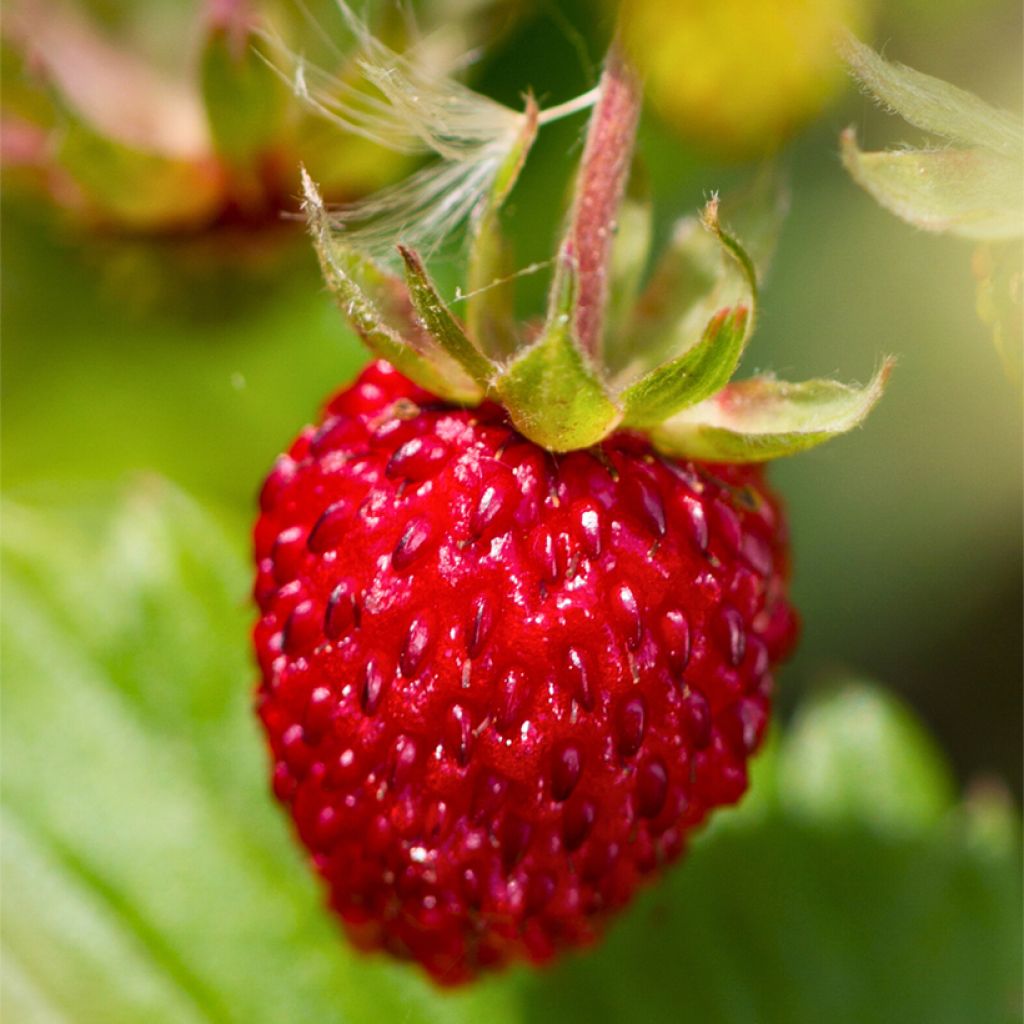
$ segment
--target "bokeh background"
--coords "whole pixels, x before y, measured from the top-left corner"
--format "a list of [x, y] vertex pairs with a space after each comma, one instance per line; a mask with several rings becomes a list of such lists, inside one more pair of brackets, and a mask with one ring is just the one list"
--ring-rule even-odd
[[[970, 244], [917, 232], [880, 209], [849, 180], [838, 159], [838, 132], [851, 122], [868, 148], [921, 139], [848, 86], [783, 149], [793, 197], [744, 370], [771, 368], [790, 380], [819, 375], [865, 380], [885, 352], [900, 358], [888, 394], [865, 426], [852, 435], [772, 468], [790, 510], [795, 556], [794, 595], [805, 625], [800, 652], [780, 675], [780, 708], [786, 721], [839, 679], [872, 679], [907, 701], [950, 759], [959, 789], [1000, 788], [1021, 797], [1022, 397], [1007, 380], [986, 328], [976, 317]], [[277, 221], [153, 237], [83, 224], [37, 196], [9, 187], [3, 201], [3, 491], [9, 503], [5, 530], [16, 570], [4, 602], [17, 623], [18, 579], [41, 576], [32, 559], [88, 547], [96, 506], [121, 487], [161, 478], [190, 495], [235, 550], [243, 550], [261, 476], [301, 425], [311, 420], [328, 394], [351, 379], [366, 357], [323, 291], [312, 251], [294, 222]], [[906, 0], [869, 11], [864, 32], [890, 56], [949, 80], [1020, 114], [1022, 11], [1016, 0]], [[468, 77], [476, 89], [514, 105], [527, 86], [549, 103], [567, 98], [594, 84], [608, 23], [589, 3], [565, 1], [503, 9]], [[754, 164], [725, 151], [713, 134], [693, 139], [655, 114], [646, 117], [641, 136], [661, 238], [674, 218], [698, 208], [712, 189], [727, 190], [749, 178]], [[544, 131], [511, 202], [510, 219], [522, 263], [548, 257], [579, 144], [580, 119]], [[188, 59], [189, 47], [164, 33], [169, 4], [104, 0], [92, 6], [106, 24], [146, 29], [150, 46], [169, 63]], [[116, 579], [94, 589], [96, 563], [74, 556], [49, 569], [73, 589], [78, 606], [102, 608]], [[239, 701], [249, 692], [244, 630], [221, 638], [237, 653]], [[613, 1019], [658, 1019], [671, 1008], [653, 993], [650, 1014], [628, 1018], [628, 986]], [[586, 1005], [587, 975], [574, 968], [559, 991]], [[4, 686], [27, 687], [28, 663], [12, 656]], [[522, 305], [539, 307], [544, 281], [524, 278]], [[40, 508], [51, 542], [23, 526]], [[232, 596], [234, 623], [247, 619], [244, 590]], [[529, 997], [538, 1014], [563, 1002], [535, 993]], [[24, 736], [8, 745], [8, 762], [28, 748]], [[617, 947], [641, 961], [642, 939], [634, 928], [637, 945]], [[766, 856], [784, 859], [791, 832]], [[693, 870], [713, 889], [706, 858]], [[177, 682], [157, 676], [169, 701]], [[842, 859], [851, 849], [840, 842], [829, 855]], [[32, 750], [48, 743], [41, 728]], [[725, 849], [742, 866], [746, 853]]]

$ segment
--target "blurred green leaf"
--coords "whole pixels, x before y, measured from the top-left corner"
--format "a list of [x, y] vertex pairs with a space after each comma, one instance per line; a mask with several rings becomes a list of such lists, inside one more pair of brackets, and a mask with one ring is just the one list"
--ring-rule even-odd
[[202, 48], [199, 65], [201, 90], [213, 144], [217, 152], [236, 166], [244, 166], [270, 145], [281, 124], [288, 98], [286, 89], [262, 54], [261, 41], [246, 22], [251, 16], [244, 7], [228, 8], [224, 18], [210, 26]]
[[116, 503], [77, 492], [48, 507], [7, 504], [4, 510], [4, 826], [3, 1015], [6, 1020], [267, 1022], [468, 1021], [821, 1022], [1009, 1023], [1020, 1015], [1019, 820], [1005, 800], [981, 793], [954, 809], [946, 768], [908, 712], [880, 692], [861, 685], [816, 702], [755, 766], [755, 790], [740, 810], [720, 813], [681, 867], [643, 896], [597, 951], [572, 956], [547, 973], [520, 970], [457, 993], [438, 993], [412, 968], [354, 955], [321, 907], [316, 887], [268, 794], [264, 759], [249, 703], [247, 569], [233, 532], [167, 485], [152, 477], [130, 486]]
[[807, 703], [793, 724], [779, 768], [779, 794], [785, 807], [800, 816], [821, 822], [851, 821], [878, 825], [881, 830], [911, 831], [940, 821], [952, 802], [953, 788], [951, 775], [934, 743], [905, 706], [889, 693], [862, 685], [852, 685], [833, 695]]
[[15, 989], [23, 1012], [31, 999], [72, 1021], [241, 1021], [252, 1024], [300, 1019], [329, 1022], [512, 1020], [506, 992], [484, 988], [441, 1000], [419, 975], [383, 961], [365, 962], [349, 949], [322, 908], [313, 882], [268, 797], [265, 766], [250, 709], [252, 669], [247, 657], [247, 575], [239, 550], [217, 523], [160, 481], [148, 480], [133, 488], [112, 512], [79, 506], [70, 514], [41, 515], [9, 506], [4, 513], [5, 589], [4, 816], [5, 879], [18, 894], [4, 904], [3, 963], [19, 974]]
[[61, 111], [62, 129], [59, 135], [58, 162], [73, 178], [98, 216], [131, 230], [185, 229], [203, 222], [221, 199], [222, 185], [218, 172], [208, 161], [177, 157], [143, 150], [103, 135], [66, 105]]
[[889, 62], [848, 33], [841, 49], [853, 75], [875, 100], [914, 125], [960, 146], [867, 153], [860, 151], [852, 128], [844, 132], [841, 141], [842, 160], [853, 178], [883, 206], [916, 227], [983, 241], [997, 241], [1016, 238], [1024, 232], [1024, 204], [1020, 185], [1024, 164], [1024, 125], [1013, 115], [990, 106], [973, 94], [901, 64]]
[[909, 223], [924, 230], [957, 235], [968, 239], [996, 241], [1015, 238], [1021, 234], [1024, 211], [1020, 198], [1021, 164], [981, 149], [947, 149], [862, 152], [851, 129], [841, 136], [841, 151], [844, 164], [854, 180], [887, 209]]

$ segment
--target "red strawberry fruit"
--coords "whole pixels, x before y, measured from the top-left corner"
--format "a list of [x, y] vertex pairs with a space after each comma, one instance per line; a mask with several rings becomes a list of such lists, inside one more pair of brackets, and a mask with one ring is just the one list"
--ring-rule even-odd
[[[332, 905], [356, 945], [418, 960], [439, 983], [457, 983], [515, 960], [544, 962], [564, 948], [588, 943], [643, 882], [679, 856], [710, 809], [739, 800], [769, 717], [773, 668], [792, 646], [796, 620], [786, 595], [788, 556], [785, 521], [758, 463], [813, 444], [858, 423], [878, 397], [887, 367], [863, 390], [819, 380], [790, 386], [766, 377], [728, 385], [752, 325], [756, 282], [753, 264], [708, 205], [703, 222], [684, 225], [633, 310], [613, 320], [625, 285], [612, 270], [610, 227], [620, 207], [639, 102], [634, 77], [614, 53], [606, 69], [584, 153], [569, 230], [558, 256], [548, 322], [519, 349], [502, 352], [501, 311], [486, 291], [470, 301], [464, 326], [439, 298], [417, 254], [403, 248], [404, 283], [331, 233], [315, 188], [307, 180], [307, 210], [328, 283], [379, 360], [330, 401], [319, 424], [304, 431], [266, 479], [255, 533], [259, 710], [273, 756], [273, 786], [327, 885]], [[496, 212], [518, 163], [475, 218], [471, 278], [485, 271], [495, 244]], [[675, 292], [681, 275], [701, 271], [708, 286], [681, 305]], [[528, 108], [513, 157], [521, 163], [537, 125], [537, 110]]]

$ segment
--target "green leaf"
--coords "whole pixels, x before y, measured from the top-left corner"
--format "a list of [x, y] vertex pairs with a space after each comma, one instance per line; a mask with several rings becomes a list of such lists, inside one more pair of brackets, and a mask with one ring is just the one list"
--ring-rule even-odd
[[[78, 496], [63, 510], [4, 508], [5, 653], [3, 813], [4, 892], [3, 969], [17, 972], [19, 1005], [46, 1006], [60, 1019], [132, 1024], [143, 1021], [269, 1024], [304, 1019], [325, 1023], [516, 1021], [514, 989], [486, 986], [443, 997], [417, 972], [382, 959], [367, 960], [351, 949], [323, 907], [323, 897], [268, 790], [268, 766], [251, 707], [254, 671], [248, 654], [250, 576], [235, 536], [166, 485], [151, 479], [130, 488], [123, 502], [112, 507]], [[38, 1019], [12, 1016], [5, 985], [4, 1019]]]
[[846, 33], [841, 48], [842, 54], [856, 78], [872, 97], [916, 127], [969, 147], [987, 149], [1018, 159], [1024, 144], [1024, 127], [1012, 115], [991, 106], [972, 94], [940, 79], [925, 74], [899, 63], [887, 61], [851, 34]]
[[[532, 989], [528, 1020], [556, 1019], [567, 1024], [618, 1021], [817, 1024], [900, 1024], [904, 1022], [1009, 1024], [1020, 1016], [1020, 827], [1017, 813], [990, 799], [954, 812], [947, 768], [936, 760], [935, 748], [904, 709], [878, 689], [859, 682], [819, 701], [799, 719], [794, 732], [761, 754], [755, 768], [761, 791], [746, 798], [757, 806], [721, 813], [694, 845], [683, 868], [645, 896], [593, 955], [570, 959]], [[798, 773], [822, 770], [822, 786]], [[791, 784], [803, 789], [795, 799], [788, 794]], [[923, 794], [905, 790], [922, 784]]]
[[761, 377], [729, 385], [707, 400], [689, 408], [652, 430], [651, 437], [656, 447], [670, 455], [720, 462], [763, 461], [795, 453], [820, 444], [859, 425], [880, 398], [893, 365], [892, 360], [886, 360], [870, 382], [861, 389], [827, 380], [815, 380], [794, 384]]
[[[636, 305], [631, 322], [609, 346], [609, 363], [620, 386], [642, 393], [657, 376], [690, 357], [691, 350], [698, 349], [725, 312], [743, 310], [744, 331], [732, 370], [736, 365], [753, 330], [756, 313], [759, 271], [743, 244], [722, 225], [718, 196], [707, 203], [699, 218], [684, 218], [676, 227], [672, 240], [656, 267], [655, 272]], [[766, 257], [770, 248], [771, 222], [780, 220], [782, 207], [777, 189], [769, 206], [775, 214], [764, 213], [764, 188], [756, 187], [751, 190], [757, 212], [744, 218], [754, 226], [760, 249]], [[659, 418], [637, 408], [635, 422], [654, 423]], [[670, 411], [675, 411], [694, 399], [683, 396]]]
[[976, 149], [951, 149], [862, 152], [851, 129], [847, 129], [840, 138], [843, 163], [855, 181], [884, 207], [912, 225], [930, 231], [953, 234], [964, 238], [995, 241], [1016, 238], [1024, 232], [1024, 200], [1019, 186], [1024, 165], [986, 150]]
[[523, 968], [453, 993], [434, 989], [414, 967], [354, 953], [323, 908], [323, 897], [267, 788], [268, 765], [251, 707], [253, 669], [248, 652], [250, 575], [240, 536], [167, 485], [147, 478], [115, 499], [72, 491], [56, 505], [4, 505], [2, 542], [4, 582], [3, 853], [2, 1009], [5, 1020], [248, 1024], [398, 1022], [405, 1024], [617, 1024], [628, 1019], [658, 1024], [813, 1024], [904, 1024], [1010, 1024], [1020, 1007], [1020, 816], [1002, 799], [980, 792], [959, 808], [950, 799], [947, 771], [906, 712], [883, 694], [859, 684], [811, 706], [790, 735], [772, 739], [753, 768], [755, 790], [738, 810], [719, 812], [680, 865], [647, 891], [594, 949], [569, 956], [545, 972]]
[[455, 361], [439, 348], [434, 340], [415, 323], [404, 307], [412, 305], [404, 285], [354, 248], [339, 243], [332, 237], [330, 225], [320, 194], [308, 175], [303, 171], [304, 209], [326, 284], [355, 331], [371, 351], [392, 363], [398, 370], [423, 387], [454, 402], [471, 404], [480, 400], [481, 392]]
[[226, 7], [227, 14], [210, 25], [199, 58], [200, 86], [214, 149], [236, 167], [244, 167], [272, 143], [282, 121], [288, 97], [283, 85], [261, 53], [261, 42], [247, 22], [249, 15], [245, 5]]
[[605, 315], [605, 350], [610, 356], [611, 351], [620, 346], [629, 326], [650, 253], [653, 234], [653, 206], [647, 181], [642, 168], [635, 163], [628, 182], [626, 193], [619, 207], [615, 223], [615, 235], [610, 256], [608, 305]]
[[513, 360], [494, 381], [493, 388], [518, 430], [533, 441], [553, 451], [567, 451], [595, 444], [610, 433], [621, 418], [621, 411], [613, 402], [576, 341], [572, 322], [575, 305], [576, 275], [571, 265], [563, 263], [556, 275], [553, 303], [546, 327], [538, 340]]
[[661, 366], [624, 391], [619, 397], [625, 411], [623, 421], [625, 426], [651, 427], [661, 423], [680, 410], [714, 394], [728, 383], [738, 364], [748, 332], [748, 311], [743, 305], [722, 310], [711, 319], [700, 342], [675, 359]]
[[788, 811], [823, 824], [854, 820], [888, 832], [912, 832], [942, 820], [953, 799], [953, 778], [934, 743], [904, 705], [889, 693], [861, 684], [852, 684], [805, 704], [791, 728], [778, 771], [778, 792]]
[[482, 387], [486, 387], [494, 372], [495, 366], [475, 345], [457, 322], [436, 290], [418, 254], [407, 246], [399, 245], [398, 249], [404, 263], [409, 293], [415, 311], [440, 348]]
[[911, 224], [930, 231], [946, 232], [972, 239], [994, 241], [1019, 237], [1024, 231], [1024, 199], [1020, 185], [1024, 167], [1024, 125], [1008, 113], [993, 108], [975, 96], [938, 79], [886, 60], [852, 36], [846, 35], [842, 51], [852, 71], [870, 95], [914, 125], [965, 147], [916, 149], [867, 154], [859, 149], [852, 128], [844, 131], [841, 141], [843, 162], [855, 180], [882, 205]]

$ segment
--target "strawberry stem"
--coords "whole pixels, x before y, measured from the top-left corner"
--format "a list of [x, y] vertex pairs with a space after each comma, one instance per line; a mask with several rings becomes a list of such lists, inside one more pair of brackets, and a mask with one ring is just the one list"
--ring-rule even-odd
[[608, 290], [608, 274], [615, 220], [628, 178], [641, 104], [641, 91], [638, 77], [626, 60], [620, 44], [616, 41], [612, 44], [599, 86], [599, 96], [591, 117], [578, 179], [569, 233], [563, 244], [563, 256], [576, 265], [578, 289], [574, 320], [577, 340], [582, 349], [596, 359], [600, 357], [604, 311]]

